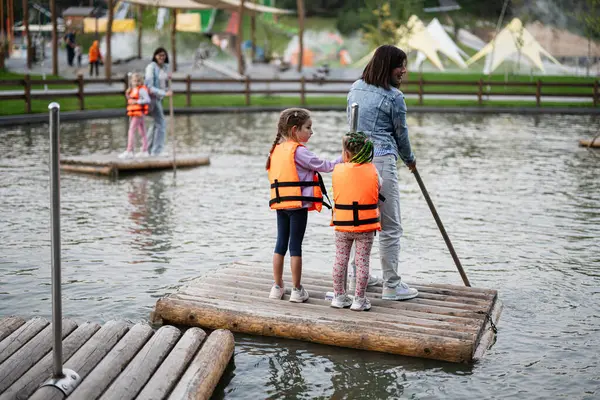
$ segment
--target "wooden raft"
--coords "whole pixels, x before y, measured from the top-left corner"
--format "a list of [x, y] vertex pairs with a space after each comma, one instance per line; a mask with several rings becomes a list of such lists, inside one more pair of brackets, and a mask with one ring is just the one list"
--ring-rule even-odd
[[[581, 147], [585, 147], [600, 148], [600, 138], [595, 139], [597, 140], [589, 139], [580, 139], [579, 144]], [[591, 142], [591, 147], [590, 145]]]
[[[66, 157], [61, 157], [60, 161], [61, 169], [65, 171], [103, 175], [117, 176], [120, 173], [131, 173], [165, 169], [172, 169], [174, 161], [172, 156], [155, 156], [125, 159], [120, 159], [117, 154], [110, 154], [108, 155], [93, 155]], [[200, 155], [178, 155], [175, 160], [176, 168], [187, 168], [207, 165], [211, 164], [208, 156]]]
[[53, 370], [52, 338], [52, 326], [46, 319], [38, 317], [26, 321], [18, 317], [0, 318], [0, 400], [28, 399], [47, 400], [68, 398], [81, 400], [108, 399], [209, 399], [233, 354], [234, 340], [232, 333], [226, 330], [217, 330], [208, 335], [199, 328], [187, 329], [184, 333], [172, 326], [164, 326], [155, 331], [147, 324], [139, 323], [132, 326], [124, 321], [109, 321], [102, 326], [89, 321], [79, 325], [69, 319], [63, 319], [63, 368], [74, 370], [80, 377], [80, 383], [68, 397], [55, 386], [40, 386], [50, 378]]
[[[158, 300], [151, 318], [157, 322], [161, 320], [171, 323], [215, 329], [227, 329], [248, 334], [281, 337], [338, 346], [456, 362], [472, 362], [481, 358], [486, 350], [493, 342], [495, 335], [491, 328], [488, 316], [497, 324], [502, 307], [495, 290], [438, 284], [412, 284], [420, 293], [417, 298], [406, 301], [381, 301], [382, 287], [370, 287], [367, 294], [373, 304], [369, 312], [357, 312], [346, 309], [333, 309], [325, 298], [326, 291], [333, 291], [331, 274], [303, 271], [302, 283], [311, 298], [303, 304], [267, 299], [273, 281], [271, 268], [253, 264], [235, 263], [196, 279], [176, 292]], [[287, 270], [283, 275], [286, 288], [285, 300], [289, 300], [291, 277]]]

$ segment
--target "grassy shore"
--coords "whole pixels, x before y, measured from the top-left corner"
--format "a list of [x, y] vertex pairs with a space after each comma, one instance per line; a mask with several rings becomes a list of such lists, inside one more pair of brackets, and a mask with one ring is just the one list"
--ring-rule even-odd
[[[245, 107], [245, 95], [193, 95], [191, 99], [191, 107]], [[122, 96], [108, 95], [110, 96], [98, 96], [90, 97], [85, 100], [85, 109], [90, 110], [122, 108], [125, 116], [125, 102]], [[251, 97], [251, 106], [275, 106], [279, 107], [300, 106], [301, 102], [299, 97], [285, 96], [269, 96], [257, 95]], [[318, 106], [338, 106], [343, 107], [347, 104], [345, 96], [314, 96], [307, 97], [305, 107]], [[436, 107], [465, 106], [478, 106], [477, 101], [473, 100], [429, 100], [425, 99], [422, 105]], [[24, 114], [24, 102], [19, 100], [3, 101], [0, 110], [0, 116]], [[484, 103], [481, 107], [535, 107], [535, 101], [496, 101]], [[61, 111], [77, 111], [79, 107], [77, 99], [73, 98], [66, 98], [58, 101], [61, 106]], [[592, 107], [592, 101], [588, 103], [572, 103], [562, 102], [544, 103], [543, 107]], [[32, 100], [32, 113], [46, 113], [50, 100]], [[185, 107], [186, 99], [185, 95], [175, 95], [174, 100], [174, 107]], [[418, 105], [418, 101], [414, 99], [406, 99], [409, 107]], [[168, 103], [165, 99], [164, 105], [168, 110]]]

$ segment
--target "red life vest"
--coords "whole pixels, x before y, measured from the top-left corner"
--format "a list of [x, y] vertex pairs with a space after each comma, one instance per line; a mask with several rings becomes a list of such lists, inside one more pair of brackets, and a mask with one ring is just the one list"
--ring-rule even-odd
[[380, 216], [378, 204], [379, 199], [385, 200], [380, 196], [377, 170], [372, 163], [359, 164], [353, 163], [343, 163], [335, 166], [332, 176], [334, 206], [331, 225], [335, 226], [335, 230], [350, 232], [365, 232], [381, 230]]
[[[269, 202], [271, 209], [291, 209], [302, 208], [302, 202], [311, 202], [308, 211], [316, 210], [320, 212], [324, 203], [326, 207], [331, 208], [329, 204], [323, 201], [323, 194], [327, 195], [322, 179], [319, 173], [315, 172], [312, 181], [300, 181], [295, 162], [295, 153], [297, 148], [302, 145], [296, 142], [287, 141], [277, 145], [271, 155], [271, 161], [268, 173], [271, 190], [271, 198]], [[313, 196], [302, 196], [302, 188], [308, 186], [313, 187]]]
[[145, 85], [142, 85], [131, 89], [129, 96], [127, 108], [127, 115], [131, 117], [137, 117], [149, 114], [148, 113], [148, 104], [138, 104], [137, 102], [140, 97], [139, 93], [140, 89], [148, 90]]

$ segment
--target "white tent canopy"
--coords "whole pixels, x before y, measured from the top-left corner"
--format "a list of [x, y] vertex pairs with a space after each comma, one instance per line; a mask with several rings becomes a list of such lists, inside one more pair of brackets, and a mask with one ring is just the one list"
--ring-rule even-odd
[[[435, 40], [430, 34], [421, 20], [417, 16], [413, 15], [409, 19], [406, 25], [404, 25], [398, 29], [398, 34], [400, 39], [396, 45], [398, 47], [405, 50], [407, 53], [412, 50], [416, 50], [421, 52], [439, 69], [443, 71], [444, 68], [437, 54], [437, 44]], [[375, 51], [375, 49], [356, 63], [357, 66], [366, 65], [372, 57]]]
[[[454, 62], [461, 68], [468, 68], [461, 55], [467, 58], [467, 54], [459, 47], [455, 43], [446, 32], [437, 18], [434, 18], [427, 26], [427, 30], [436, 43], [436, 50], [445, 55]], [[424, 62], [427, 57], [423, 52], [419, 51], [415, 63], [415, 67], [419, 67]]]
[[541, 54], [547, 57], [557, 65], [561, 65], [551, 54], [547, 52], [525, 28], [522, 23], [518, 18], [514, 18], [496, 37], [476, 54], [471, 59], [467, 60], [467, 66], [488, 55], [483, 73], [489, 74], [499, 67], [501, 63], [512, 56], [519, 53], [519, 40], [522, 39], [521, 54], [531, 61], [531, 63], [545, 73], [545, 70], [541, 58]]

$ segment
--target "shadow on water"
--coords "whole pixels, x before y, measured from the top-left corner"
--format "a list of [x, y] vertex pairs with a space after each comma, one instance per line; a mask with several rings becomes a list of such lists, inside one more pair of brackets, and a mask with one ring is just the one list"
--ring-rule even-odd
[[[433, 360], [419, 359], [388, 354], [328, 346], [278, 338], [270, 338], [241, 334], [236, 334], [236, 346], [233, 363], [230, 363], [213, 395], [213, 399], [234, 398], [241, 393], [264, 393], [264, 399], [311, 399], [315, 398], [348, 399], [382, 399], [402, 397], [405, 388], [415, 383], [409, 382], [408, 373], [433, 371], [463, 376], [470, 375], [473, 370], [473, 365], [448, 363]], [[323, 382], [322, 376], [330, 377], [327, 382]], [[237, 383], [233, 386], [228, 386], [232, 381]]]

